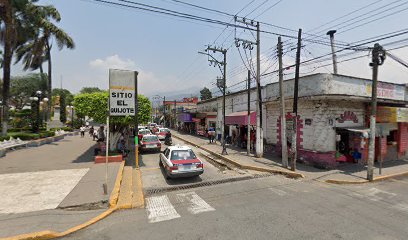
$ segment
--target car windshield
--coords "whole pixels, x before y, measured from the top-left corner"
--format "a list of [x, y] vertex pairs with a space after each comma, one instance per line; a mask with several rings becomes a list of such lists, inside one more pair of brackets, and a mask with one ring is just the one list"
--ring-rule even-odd
[[142, 141], [145, 142], [153, 142], [158, 141], [158, 140], [157, 136], [147, 136], [143, 137]]
[[186, 150], [173, 150], [171, 153], [171, 159], [169, 160], [181, 160], [196, 159], [196, 154], [195, 156], [194, 152], [190, 149]]
[[167, 129], [161, 129], [160, 132], [169, 132], [169, 130]]
[[141, 130], [140, 129], [139, 134], [148, 134], [151, 132], [148, 130]]

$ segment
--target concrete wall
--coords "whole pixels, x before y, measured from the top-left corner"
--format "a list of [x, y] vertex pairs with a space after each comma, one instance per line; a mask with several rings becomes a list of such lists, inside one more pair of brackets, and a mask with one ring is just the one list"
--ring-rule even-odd
[[[319, 100], [317, 101], [300, 101], [298, 106], [300, 119], [303, 128], [299, 129], [302, 133], [302, 140], [301, 147], [306, 150], [322, 152], [336, 151], [335, 132], [335, 127], [360, 127], [364, 126], [365, 116], [365, 104], [363, 103], [344, 101], [327, 101]], [[267, 103], [267, 112], [266, 139], [268, 144], [278, 144], [278, 138], [280, 119], [279, 106], [278, 102]], [[347, 111], [353, 112], [356, 115], [358, 123], [348, 120], [341, 123], [341, 115]], [[288, 113], [292, 112], [292, 101], [288, 100], [286, 103], [286, 112]], [[308, 118], [309, 125], [304, 121]]]

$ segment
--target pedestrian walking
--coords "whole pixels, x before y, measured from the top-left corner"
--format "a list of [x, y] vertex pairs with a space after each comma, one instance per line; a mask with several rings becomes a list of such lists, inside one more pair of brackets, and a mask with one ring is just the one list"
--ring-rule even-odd
[[94, 128], [92, 125], [89, 129], [89, 136], [92, 137], [93, 137], [94, 133]]
[[105, 140], [106, 134], [105, 136], [104, 126], [100, 126], [98, 130], [97, 135], [98, 141], [100, 141], [104, 142]]
[[80, 128], [80, 132], [82, 139], [84, 137], [85, 133], [85, 126], [82, 125]]

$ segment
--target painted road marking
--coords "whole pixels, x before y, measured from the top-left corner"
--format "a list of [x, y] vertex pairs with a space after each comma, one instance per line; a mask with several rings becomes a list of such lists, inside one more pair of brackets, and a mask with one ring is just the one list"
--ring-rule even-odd
[[185, 202], [185, 201], [189, 202], [189, 205], [187, 209], [190, 213], [194, 214], [203, 213], [201, 212], [215, 211], [215, 209], [206, 202], [194, 192], [186, 192], [188, 193], [183, 193], [177, 194], [177, 196], [180, 202]]
[[0, 198], [0, 214], [19, 213], [30, 212], [56, 208], [78, 183], [83, 176], [88, 172], [89, 168], [84, 169], [79, 169], [57, 170], [49, 171], [31, 172], [8, 174], [0, 174], [0, 192], [2, 195]]
[[158, 222], [169, 220], [176, 218], [179, 218], [180, 216], [170, 202], [169, 198], [165, 195], [161, 196], [158, 196], [150, 197], [146, 199], [146, 208], [148, 212], [148, 219], [149, 223], [153, 223]]
[[373, 187], [374, 188], [366, 189], [356, 192], [352, 192], [348, 194], [351, 196], [358, 197], [360, 198], [364, 198], [373, 201], [380, 201], [384, 199], [390, 199], [396, 196], [397, 196], [397, 194], [389, 192]]
[[276, 194], [280, 196], [284, 196], [288, 194], [284, 191], [279, 189], [273, 188], [269, 188], [269, 190], [270, 190]]
[[408, 213], [408, 204], [406, 203], [397, 203], [397, 204], [392, 206], [392, 208], [396, 209], [400, 211], [402, 211]]

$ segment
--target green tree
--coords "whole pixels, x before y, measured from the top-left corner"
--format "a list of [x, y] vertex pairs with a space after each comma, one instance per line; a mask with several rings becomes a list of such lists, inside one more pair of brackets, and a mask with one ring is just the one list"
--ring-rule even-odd
[[66, 98], [65, 94], [61, 94], [63, 95], [60, 95], [60, 121], [64, 124], [65, 124], [67, 120], [66, 117]]
[[[32, 5], [28, 7], [32, 22], [31, 28], [32, 32], [29, 39], [23, 44], [19, 45], [16, 50], [16, 62], [23, 61], [25, 70], [29, 69], [33, 70], [39, 68], [43, 73], [42, 64], [47, 61], [48, 63], [48, 98], [51, 99], [52, 83], [52, 64], [51, 57], [52, 41], [55, 41], [60, 51], [65, 47], [69, 49], [75, 48], [75, 44], [72, 38], [62, 29], [56, 26], [53, 22], [60, 22], [61, 17], [58, 11], [54, 6], [50, 5], [43, 6], [39, 5]], [[49, 104], [49, 111], [51, 106]]]
[[203, 100], [207, 100], [212, 98], [212, 94], [210, 90], [206, 87], [204, 87], [200, 92], [200, 98], [203, 102]]
[[45, 93], [47, 89], [47, 83], [46, 78], [42, 77], [39, 73], [35, 74], [30, 74], [22, 76], [16, 77], [12, 77], [10, 85], [10, 104], [17, 109], [21, 109], [25, 106], [30, 105], [31, 101], [29, 99], [35, 92], [39, 90]]
[[[107, 118], [109, 93], [106, 91], [101, 92], [97, 92], [91, 93], [79, 94], [74, 97], [74, 108], [77, 115], [82, 117], [87, 116], [91, 118], [96, 122], [101, 123], [105, 123]], [[112, 139], [110, 146], [111, 149], [115, 149], [116, 143], [120, 136], [120, 132], [128, 130], [129, 126], [134, 124], [135, 120], [134, 117], [110, 117], [110, 133], [111, 131], [110, 139]], [[139, 94], [138, 97], [138, 115], [139, 123], [146, 123], [149, 121], [151, 113], [151, 105], [150, 100], [146, 97]]]
[[[55, 98], [55, 96], [60, 96], [64, 95], [65, 97], [66, 106], [74, 104], [73, 103], [74, 96], [69, 90], [65, 89], [61, 89], [57, 88], [59, 89], [53, 89], [52, 92], [52, 98]], [[54, 104], [53, 102], [52, 104]]]
[[101, 92], [104, 90], [102, 90], [97, 87], [84, 87], [80, 90], [80, 94], [91, 93], [97, 92]]

